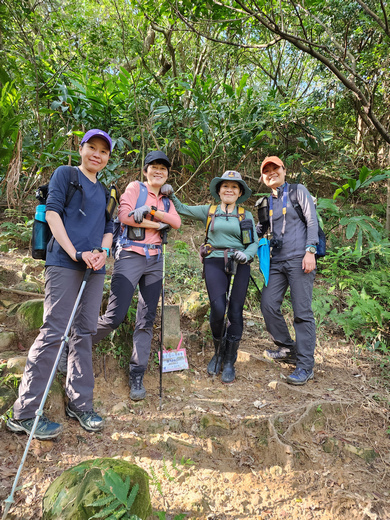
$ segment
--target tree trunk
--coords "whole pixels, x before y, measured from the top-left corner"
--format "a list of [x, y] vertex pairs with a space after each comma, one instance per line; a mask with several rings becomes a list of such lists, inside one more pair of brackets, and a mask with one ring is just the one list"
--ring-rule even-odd
[[[390, 177], [387, 181], [387, 197], [386, 216], [386, 231], [387, 235], [390, 235]], [[389, 148], [389, 160], [390, 158], [390, 146]]]

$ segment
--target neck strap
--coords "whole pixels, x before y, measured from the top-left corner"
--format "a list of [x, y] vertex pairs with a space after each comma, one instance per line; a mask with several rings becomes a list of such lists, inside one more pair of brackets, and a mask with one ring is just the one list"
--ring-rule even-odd
[[[281, 234], [282, 238], [284, 236], [286, 225], [287, 200], [288, 188], [288, 183], [286, 182], [284, 183], [283, 196], [283, 222]], [[270, 229], [271, 235], [273, 232], [273, 195], [271, 194], [269, 198], [269, 211]]]

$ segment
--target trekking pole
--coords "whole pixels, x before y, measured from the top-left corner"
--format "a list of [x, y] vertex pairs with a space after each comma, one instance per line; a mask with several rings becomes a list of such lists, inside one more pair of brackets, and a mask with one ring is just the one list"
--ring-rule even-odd
[[258, 292], [258, 296], [260, 300], [261, 298], [262, 292], [259, 288], [255, 280], [251, 274], [250, 277], [251, 280], [255, 286]]
[[216, 357], [213, 379], [216, 377], [217, 366], [221, 345], [224, 339], [226, 333], [228, 317], [228, 313], [231, 296], [232, 290], [237, 269], [237, 262], [232, 259], [231, 270], [231, 275], [229, 283], [225, 308], [223, 324], [221, 338], [217, 348]]
[[36, 417], [31, 430], [25, 449], [24, 453], [15, 478], [10, 495], [4, 502], [4, 510], [2, 520], [5, 520], [8, 514], [9, 509], [14, 502], [14, 494], [16, 490], [18, 481], [22, 471], [29, 449], [33, 437], [38, 424], [39, 420], [43, 413], [43, 409], [49, 392], [56, 373], [58, 364], [63, 350], [69, 339], [69, 335], [72, 324], [81, 298], [87, 282], [91, 273], [91, 269], [87, 267], [76, 300], [63, 337], [62, 336], [62, 341], [46, 387], [39, 408], [35, 413]]
[[168, 230], [164, 229], [161, 234], [162, 243], [163, 249], [163, 267], [162, 282], [161, 303], [162, 307], [161, 312], [161, 322], [160, 345], [160, 359], [159, 376], [160, 380], [159, 399], [159, 410], [162, 411], [162, 385], [163, 363], [163, 352], [164, 330], [164, 317], [165, 295], [165, 259], [166, 249]]

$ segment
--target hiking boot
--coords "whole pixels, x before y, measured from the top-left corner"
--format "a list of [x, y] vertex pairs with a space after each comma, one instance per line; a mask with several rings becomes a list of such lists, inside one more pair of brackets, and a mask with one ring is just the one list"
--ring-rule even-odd
[[296, 352], [293, 348], [281, 347], [275, 350], [268, 349], [264, 351], [263, 355], [267, 360], [272, 361], [284, 362], [284, 363], [296, 365], [297, 361]]
[[[42, 415], [39, 420], [35, 431], [33, 437], [42, 440], [48, 440], [53, 439], [60, 435], [63, 430], [63, 426], [58, 423], [52, 422], [44, 415]], [[11, 431], [16, 433], [23, 432], [28, 435], [31, 433], [35, 418], [19, 420], [13, 418], [9, 418], [6, 423], [7, 429]]]
[[[207, 373], [210, 375], [217, 375], [220, 373], [222, 366], [223, 358], [225, 350], [226, 338], [220, 339], [213, 338], [215, 350], [215, 354], [210, 361], [207, 366]], [[217, 358], [217, 352], [218, 354], [218, 361]]]
[[143, 383], [144, 372], [130, 372], [130, 399], [135, 401], [142, 400], [146, 397], [146, 390]]
[[104, 421], [94, 410], [88, 411], [80, 411], [72, 410], [68, 405], [66, 408], [66, 414], [70, 417], [79, 421], [80, 425], [88, 432], [98, 432], [102, 430], [104, 425]]
[[314, 374], [313, 370], [308, 370], [301, 368], [296, 368], [293, 373], [289, 375], [286, 379], [288, 384], [297, 385], [303, 385], [307, 383], [307, 381], [308, 381], [314, 378]]
[[237, 359], [237, 353], [239, 346], [239, 341], [235, 341], [228, 338], [226, 342], [226, 348], [224, 360], [224, 364], [221, 379], [222, 382], [227, 384], [232, 383], [235, 379], [235, 368], [234, 366]]

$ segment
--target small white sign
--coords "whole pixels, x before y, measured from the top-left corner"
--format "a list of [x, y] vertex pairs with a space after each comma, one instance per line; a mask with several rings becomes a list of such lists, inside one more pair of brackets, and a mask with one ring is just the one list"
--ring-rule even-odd
[[[169, 351], [163, 350], [163, 373], [168, 372], [182, 370], [190, 368], [189, 367], [185, 348], [184, 349], [176, 350]], [[160, 357], [160, 351], [159, 353], [159, 359]]]

